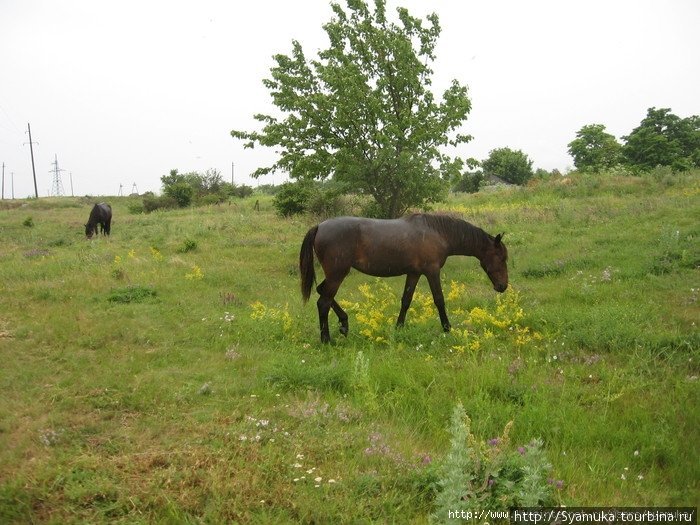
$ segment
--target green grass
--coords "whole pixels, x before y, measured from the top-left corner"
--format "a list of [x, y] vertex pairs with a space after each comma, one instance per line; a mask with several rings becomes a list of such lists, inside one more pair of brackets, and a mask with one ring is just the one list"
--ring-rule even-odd
[[[0, 523], [211, 522], [294, 523], [427, 522], [434, 511], [445, 459], [450, 447], [449, 419], [459, 402], [471, 421], [470, 431], [481, 443], [500, 435], [510, 420], [512, 449], [541, 438], [553, 479], [564, 481], [553, 493], [557, 502], [568, 505], [698, 505], [700, 492], [699, 298], [700, 294], [700, 174], [674, 177], [575, 176], [526, 188], [451, 197], [440, 209], [457, 213], [494, 234], [505, 230], [513, 295], [497, 299], [475, 258], [450, 258], [442, 272], [446, 296], [455, 282], [465, 284], [447, 300], [454, 331], [443, 335], [429, 301], [417, 300], [402, 331], [393, 330], [403, 279], [376, 280], [353, 272], [337, 296], [351, 306], [349, 337], [332, 330], [333, 345], [320, 345], [315, 304], [301, 304], [296, 266], [301, 239], [314, 220], [307, 218], [279, 219], [264, 195], [222, 206], [130, 216], [130, 198], [111, 198], [114, 214], [111, 238], [85, 240], [82, 226], [92, 203], [78, 198], [5, 201], [0, 204], [0, 500]], [[428, 298], [428, 286], [422, 279], [418, 291]], [[252, 211], [257, 198], [262, 211]]]

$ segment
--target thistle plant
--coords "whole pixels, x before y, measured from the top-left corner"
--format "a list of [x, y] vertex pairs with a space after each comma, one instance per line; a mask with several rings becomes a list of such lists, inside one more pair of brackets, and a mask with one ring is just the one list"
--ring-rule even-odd
[[435, 501], [435, 511], [432, 516], [434, 522], [445, 523], [455, 521], [455, 511], [464, 511], [465, 515], [477, 516], [484, 511], [506, 510], [518, 506], [546, 506], [555, 504], [555, 490], [564, 486], [562, 481], [555, 482], [549, 475], [552, 467], [547, 459], [541, 440], [537, 439], [514, 450], [510, 445], [509, 433], [512, 427], [512, 421], [506, 425], [502, 434], [485, 442], [476, 439], [471, 432], [471, 422], [462, 405], [458, 402], [453, 411], [450, 422], [450, 448], [443, 461], [438, 486], [440, 491]]
[[375, 412], [378, 408], [377, 397], [376, 390], [371, 383], [369, 373], [369, 360], [362, 351], [358, 351], [354, 360], [352, 376], [352, 385], [354, 390], [363, 400], [367, 409], [371, 412]]

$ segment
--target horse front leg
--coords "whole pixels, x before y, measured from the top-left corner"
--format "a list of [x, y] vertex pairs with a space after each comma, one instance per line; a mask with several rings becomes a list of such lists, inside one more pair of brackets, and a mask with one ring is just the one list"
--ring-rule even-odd
[[407, 274], [404, 290], [401, 301], [401, 309], [396, 324], [397, 327], [402, 327], [404, 324], [406, 315], [411, 303], [420, 274]]
[[446, 313], [444, 296], [442, 290], [440, 281], [439, 272], [428, 274], [426, 274], [433, 297], [434, 303], [438, 311], [443, 329], [445, 332], [449, 332], [451, 328], [449, 320]]

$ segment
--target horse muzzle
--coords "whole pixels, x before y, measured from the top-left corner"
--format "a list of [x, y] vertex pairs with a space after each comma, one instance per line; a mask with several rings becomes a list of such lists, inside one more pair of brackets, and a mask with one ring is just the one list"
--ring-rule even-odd
[[508, 284], [507, 283], [503, 284], [499, 283], [500, 284], [494, 284], [494, 290], [500, 293], [504, 293], [508, 286]]

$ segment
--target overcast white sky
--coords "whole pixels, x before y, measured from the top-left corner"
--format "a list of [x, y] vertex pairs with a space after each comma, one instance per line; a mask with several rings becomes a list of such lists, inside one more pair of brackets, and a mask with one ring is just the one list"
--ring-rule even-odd
[[[273, 65], [272, 54], [290, 52], [292, 39], [300, 40], [308, 58], [327, 45], [322, 25], [332, 17], [328, 0], [258, 0], [251, 2], [212, 0], [0, 0], [0, 163], [5, 162], [5, 198], [10, 197], [10, 177], [14, 173], [14, 195], [19, 198], [34, 194], [26, 123], [31, 123], [39, 196], [48, 196], [52, 186], [52, 163], [57, 155], [65, 192], [69, 195], [71, 173], [75, 195], [117, 195], [121, 183], [126, 195], [135, 183], [139, 192], [161, 190], [160, 177], [173, 169], [185, 172], [216, 168], [229, 181], [233, 170], [235, 183], [258, 184], [248, 176], [256, 167], [271, 164], [275, 153], [263, 149], [245, 150], [230, 135], [230, 129], [257, 129], [253, 114], [274, 111], [262, 82]], [[573, 164], [566, 147], [583, 124], [600, 123], [619, 139], [639, 124], [649, 107], [667, 107], [683, 118], [700, 112], [700, 0], [388, 0], [388, 10], [393, 20], [396, 5], [406, 6], [415, 17], [437, 12], [442, 28], [435, 65], [434, 90], [439, 95], [453, 78], [468, 86], [473, 107], [462, 131], [474, 135], [474, 140], [460, 148], [458, 154], [483, 160], [493, 148], [507, 147], [524, 151], [538, 168], [565, 170]], [[260, 178], [260, 183], [281, 182], [285, 174]]]

